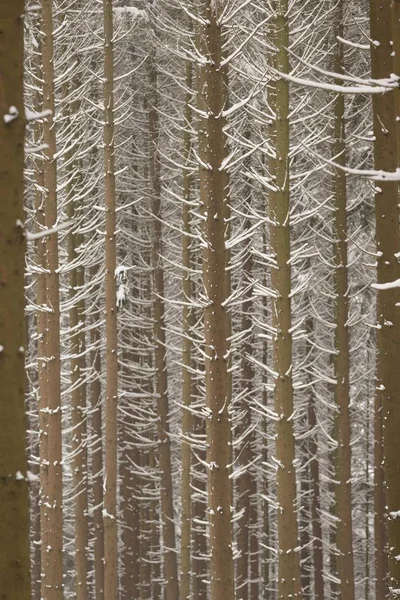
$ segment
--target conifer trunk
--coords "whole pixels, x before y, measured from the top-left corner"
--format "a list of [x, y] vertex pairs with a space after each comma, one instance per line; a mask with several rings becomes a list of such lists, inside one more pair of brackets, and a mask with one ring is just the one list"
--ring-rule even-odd
[[[190, 104], [192, 100], [191, 87], [192, 89], [193, 70], [191, 62], [187, 60], [186, 67], [186, 88], [190, 91], [186, 93], [184, 120], [183, 155], [184, 163], [183, 176], [182, 235], [182, 300], [184, 304], [182, 310], [182, 362], [183, 366], [182, 377], [182, 404], [186, 407], [190, 407], [192, 399], [191, 355], [192, 351], [191, 330], [194, 322], [193, 315], [193, 308], [189, 306], [192, 295], [192, 285], [190, 272], [192, 265], [190, 243], [191, 219], [190, 206], [192, 182], [192, 177], [189, 170], [189, 163], [191, 156], [191, 138], [192, 110]], [[191, 585], [191, 502], [191, 451], [190, 442], [186, 439], [190, 436], [192, 424], [191, 411], [187, 408], [183, 408], [182, 417], [182, 432], [181, 467], [182, 471], [181, 492], [182, 515], [181, 520], [181, 551], [180, 574], [180, 600], [189, 600]]]
[[[400, 561], [396, 559], [400, 554], [400, 463], [398, 455], [398, 434], [400, 430], [400, 371], [399, 367], [400, 331], [400, 312], [398, 306], [400, 299], [400, 288], [382, 289], [378, 290], [377, 305], [377, 317], [378, 323], [377, 336], [379, 360], [378, 386], [381, 392], [384, 451], [384, 468], [386, 483], [387, 500], [390, 589], [390, 598], [400, 598]], [[375, 201], [377, 261], [377, 283], [382, 284], [400, 279], [400, 265], [398, 259], [400, 248], [398, 181], [383, 181], [376, 187]], [[398, 156], [396, 138], [396, 105], [393, 93], [373, 95], [373, 108], [375, 168], [394, 172], [398, 165]], [[389, 78], [393, 70], [392, 54], [393, 50], [392, 41], [391, 4], [382, 0], [370, 0], [371, 48], [372, 78]]]
[[[321, 508], [320, 493], [320, 480], [318, 450], [317, 419], [315, 401], [315, 395], [312, 387], [309, 394], [308, 409], [308, 430], [313, 433], [309, 437], [310, 475], [311, 499], [311, 518], [313, 542], [312, 545], [313, 558], [314, 600], [324, 600], [324, 588], [323, 567], [324, 563], [322, 537], [322, 526], [320, 512]], [[313, 318], [308, 318], [306, 326], [308, 336], [307, 345], [307, 351], [308, 361], [312, 363], [312, 346], [310, 341], [314, 333], [314, 327]]]
[[206, 25], [200, 25], [200, 46], [207, 59], [199, 83], [200, 106], [206, 107], [207, 118], [200, 120], [200, 129], [207, 135], [200, 135], [200, 198], [205, 219], [203, 233], [206, 247], [203, 252], [203, 281], [208, 304], [204, 309], [205, 349], [205, 373], [207, 416], [206, 428], [207, 432], [208, 498], [211, 600], [234, 600], [234, 582], [232, 548], [231, 497], [231, 485], [229, 477], [231, 461], [231, 431], [228, 411], [231, 393], [230, 384], [228, 344], [229, 321], [224, 303], [227, 299], [228, 289], [225, 273], [227, 258], [225, 217], [227, 209], [227, 173], [221, 166], [226, 154], [227, 141], [224, 130], [225, 120], [223, 112], [227, 105], [226, 66], [221, 66], [224, 39], [219, 20], [223, 7], [223, 2], [206, 0], [204, 16]]
[[[47, 330], [45, 351], [46, 357], [47, 398], [48, 402], [47, 411], [48, 418], [47, 433], [47, 456], [48, 464], [46, 481], [48, 490], [44, 493], [45, 511], [45, 523], [47, 523], [47, 545], [41, 549], [45, 555], [44, 566], [42, 573], [42, 596], [44, 600], [61, 600], [63, 596], [63, 525], [62, 502], [62, 445], [61, 412], [60, 357], [60, 333], [58, 235], [54, 233], [46, 238], [46, 260]], [[56, 134], [54, 120], [54, 72], [52, 0], [42, 0], [42, 21], [43, 35], [42, 50], [43, 72], [43, 110], [48, 110], [51, 114], [45, 120], [43, 126], [43, 140], [47, 147], [44, 165], [44, 186], [45, 224], [48, 229], [54, 227], [58, 218], [57, 202]]]
[[[349, 407], [350, 403], [350, 364], [348, 320], [349, 316], [347, 230], [347, 196], [345, 171], [337, 167], [334, 172], [334, 197], [335, 205], [333, 230], [334, 242], [334, 258], [335, 266], [334, 277], [335, 299], [335, 353], [333, 359], [335, 383], [335, 402], [336, 406], [335, 423], [335, 430], [337, 445], [336, 459], [335, 488], [336, 518], [336, 544], [338, 551], [337, 567], [339, 582], [339, 599], [344, 600], [354, 600], [355, 591], [354, 584], [351, 478], [351, 435]], [[345, 102], [343, 94], [337, 94], [334, 104], [334, 130], [333, 161], [344, 167], [346, 162], [345, 151], [346, 146], [345, 129]], [[336, 10], [334, 29], [335, 36], [343, 37], [343, 4], [341, 0]], [[334, 63], [334, 71], [339, 74], [343, 74], [343, 44], [337, 40]]]
[[153, 286], [155, 296], [153, 317], [154, 323], [156, 389], [158, 420], [158, 455], [161, 480], [161, 503], [163, 550], [163, 562], [165, 586], [165, 600], [174, 600], [179, 599], [179, 586], [177, 560], [175, 549], [175, 532], [171, 461], [171, 443], [169, 433], [169, 411], [166, 354], [164, 291], [164, 276], [162, 262], [161, 190], [159, 146], [159, 128], [157, 74], [153, 53], [149, 58], [149, 73], [152, 95], [149, 114], [150, 150], [150, 175], [152, 190], [153, 231], [152, 250]]
[[[0, 593], [4, 600], [29, 600], [31, 596], [30, 581], [29, 519], [27, 465], [25, 446], [25, 390], [24, 357], [25, 339], [24, 296], [25, 240], [23, 235], [24, 211], [24, 134], [25, 126], [23, 92], [23, 72], [24, 46], [23, 41], [24, 1], [18, 0], [12, 3], [4, 2], [0, 4], [0, 216], [0, 376], [0, 584]], [[9, 122], [5, 117], [9, 115]]]
[[104, 525], [104, 597], [108, 600], [118, 600], [118, 543], [117, 520], [117, 474], [118, 470], [117, 451], [117, 411], [118, 389], [117, 334], [116, 288], [115, 272], [116, 266], [116, 208], [114, 130], [114, 94], [113, 89], [114, 81], [113, 46], [113, 0], [103, 0], [104, 36], [104, 160], [106, 222], [105, 249], [105, 312], [106, 334], [106, 398], [105, 421], [105, 463], [103, 519]]
[[[91, 317], [90, 342], [91, 349], [90, 354], [90, 360], [93, 372], [90, 390], [91, 434], [91, 499], [93, 507], [92, 515], [93, 523], [93, 535], [94, 595], [96, 600], [103, 600], [104, 596], [104, 527], [102, 514], [103, 504], [103, 464], [102, 421], [101, 368], [100, 343], [101, 338], [99, 324], [100, 314], [97, 307]], [[91, 280], [95, 279], [98, 271], [97, 267], [90, 269]], [[94, 296], [99, 292], [98, 286], [95, 287]]]
[[[289, 175], [289, 87], [288, 82], [278, 78], [274, 84], [274, 94], [270, 95], [272, 112], [276, 113], [274, 146], [276, 158], [272, 182], [277, 190], [270, 194], [269, 216], [271, 221], [270, 232], [270, 241], [272, 253], [276, 262], [275, 267], [271, 271], [271, 285], [276, 294], [272, 305], [273, 325], [276, 331], [273, 341], [274, 370], [277, 374], [275, 381], [275, 411], [280, 417], [276, 429], [276, 456], [279, 467], [277, 471], [278, 533], [279, 558], [278, 597], [283, 600], [301, 598], [300, 559], [298, 550], [299, 542], [296, 500], [296, 475], [294, 466], [295, 448], [293, 425], [292, 336], [290, 329], [292, 323], [291, 304], [290, 231], [289, 214], [290, 206]], [[289, 41], [288, 0], [275, 0], [274, 35], [277, 50], [275, 58], [277, 70], [286, 73], [290, 71], [288, 53]]]

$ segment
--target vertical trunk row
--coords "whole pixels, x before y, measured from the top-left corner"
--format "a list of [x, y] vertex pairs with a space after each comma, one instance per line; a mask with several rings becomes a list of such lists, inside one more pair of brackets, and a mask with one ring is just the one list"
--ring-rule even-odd
[[227, 105], [226, 66], [222, 66], [222, 48], [224, 41], [220, 18], [223, 7], [223, 2], [206, 0], [204, 8], [204, 21], [199, 28], [200, 47], [207, 61], [201, 67], [202, 72], [198, 82], [199, 104], [208, 116], [200, 119], [199, 128], [200, 176], [200, 197], [204, 218], [203, 281], [208, 304], [204, 309], [205, 348], [205, 372], [207, 419], [206, 425], [207, 435], [208, 503], [209, 529], [211, 600], [234, 600], [234, 583], [232, 545], [231, 501], [231, 485], [229, 477], [232, 459], [230, 421], [228, 412], [231, 394], [230, 388], [228, 331], [229, 321], [225, 304], [229, 293], [225, 271], [227, 262], [226, 233], [227, 173], [221, 166], [226, 154], [226, 137], [224, 131], [225, 120], [223, 112]]
[[116, 283], [115, 275], [116, 265], [116, 208], [114, 130], [114, 102], [113, 83], [114, 75], [113, 52], [113, 0], [103, 0], [104, 35], [104, 162], [106, 223], [105, 250], [105, 312], [106, 334], [106, 398], [105, 421], [105, 460], [103, 520], [104, 524], [104, 595], [107, 600], [118, 600], [118, 544], [117, 521], [117, 409], [118, 387], [117, 338]]
[[[47, 476], [45, 480], [47, 487], [43, 500], [45, 504], [45, 523], [47, 521], [46, 546], [42, 546], [42, 551], [45, 555], [42, 577], [42, 597], [46, 600], [60, 600], [63, 596], [63, 563], [62, 548], [63, 538], [62, 491], [62, 461], [60, 361], [60, 330], [58, 256], [58, 234], [54, 233], [46, 238], [46, 284], [47, 306], [46, 365], [47, 389], [47, 429]], [[43, 110], [48, 110], [51, 114], [43, 123], [43, 140], [47, 147], [44, 165], [44, 186], [45, 224], [48, 229], [54, 227], [57, 221], [57, 166], [55, 157], [56, 149], [56, 136], [54, 119], [55, 95], [54, 86], [53, 19], [52, 0], [42, 0], [42, 11], [43, 42], [42, 49], [43, 73]]]
[[[398, 458], [398, 433], [400, 429], [400, 371], [398, 367], [400, 339], [400, 312], [398, 306], [400, 299], [400, 288], [386, 288], [379, 285], [400, 279], [400, 266], [398, 258], [400, 247], [398, 181], [381, 181], [376, 188], [375, 198], [378, 294], [377, 303], [377, 316], [378, 326], [377, 335], [379, 359], [378, 386], [381, 392], [384, 451], [384, 464], [387, 498], [390, 593], [391, 599], [400, 597], [400, 520], [399, 506], [400, 490], [400, 462]], [[373, 97], [373, 108], [375, 168], [394, 172], [398, 165], [396, 134], [396, 119], [395, 100], [392, 93], [378, 95]], [[376, 79], [390, 77], [393, 69], [392, 56], [392, 41], [391, 4], [382, 0], [370, 0], [370, 8], [372, 77]]]
[[0, 495], [0, 517], [1, 527], [0, 550], [0, 578], [2, 594], [7, 599], [29, 600], [31, 592], [30, 586], [29, 523], [27, 466], [25, 447], [25, 388], [24, 365], [25, 329], [24, 308], [24, 259], [25, 247], [23, 231], [24, 215], [23, 205], [24, 193], [24, 136], [23, 71], [24, 49], [23, 44], [24, 2], [20, 0], [12, 3], [1, 3], [0, 8], [0, 62], [1, 84], [0, 107], [0, 252], [1, 259], [0, 278]]
[[[335, 338], [334, 342], [335, 352], [333, 359], [335, 383], [335, 402], [336, 406], [335, 421], [335, 438], [337, 442], [335, 484], [335, 498], [337, 522], [336, 543], [338, 554], [337, 568], [339, 581], [339, 597], [344, 600], [354, 600], [354, 579], [351, 484], [351, 436], [349, 407], [350, 401], [350, 385], [349, 381], [350, 367], [348, 319], [349, 315], [347, 239], [347, 202], [346, 175], [342, 169], [336, 168], [334, 174], [334, 197], [335, 205], [333, 230], [334, 244], [334, 262], [335, 266], [334, 277], [335, 307]], [[343, 94], [337, 94], [334, 105], [334, 133], [333, 158], [341, 166], [345, 166], [345, 103]], [[341, 1], [336, 10], [334, 29], [335, 36], [343, 36], [343, 2]], [[339, 74], [343, 74], [343, 45], [337, 40], [334, 63], [334, 71]]]
[[150, 175], [152, 191], [153, 230], [152, 251], [153, 287], [155, 296], [154, 305], [154, 326], [156, 389], [158, 420], [158, 455], [161, 480], [161, 512], [162, 518], [163, 560], [166, 600], [177, 600], [179, 596], [179, 587], [177, 561], [175, 549], [175, 531], [172, 480], [171, 457], [171, 444], [169, 434], [169, 412], [166, 349], [164, 293], [164, 276], [162, 262], [161, 190], [159, 146], [159, 131], [157, 73], [154, 58], [154, 49], [149, 57], [149, 74], [151, 89], [151, 100], [149, 112], [150, 150]]
[[[286, 80], [278, 79], [273, 84], [275, 89], [271, 97], [271, 112], [276, 114], [274, 147], [275, 155], [274, 170], [271, 174], [275, 191], [270, 194], [270, 242], [275, 264], [271, 272], [271, 286], [276, 295], [273, 299], [272, 313], [275, 332], [273, 342], [274, 370], [277, 374], [275, 381], [275, 411], [279, 416], [276, 431], [278, 526], [279, 564], [278, 589], [278, 598], [286, 600], [290, 598], [301, 598], [300, 563], [298, 548], [299, 543], [296, 498], [295, 448], [293, 424], [292, 336], [291, 331], [292, 316], [291, 309], [290, 225], [289, 220], [290, 202], [289, 179], [289, 86]], [[289, 44], [288, 0], [276, 0], [274, 17], [276, 53], [275, 59], [277, 70], [289, 74], [288, 48]]]

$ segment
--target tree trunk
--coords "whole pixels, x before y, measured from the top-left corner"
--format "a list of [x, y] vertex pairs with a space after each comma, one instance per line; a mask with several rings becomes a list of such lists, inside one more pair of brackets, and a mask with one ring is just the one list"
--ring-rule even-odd
[[[62, 453], [60, 359], [60, 336], [58, 236], [56, 232], [46, 238], [46, 274], [47, 315], [46, 356], [47, 398], [48, 402], [47, 411], [48, 416], [47, 455], [48, 465], [46, 481], [48, 490], [43, 494], [46, 508], [45, 523], [47, 522], [47, 543], [45, 548], [42, 544], [42, 554], [45, 553], [44, 568], [42, 572], [42, 596], [44, 600], [61, 600], [63, 596], [63, 525], [62, 502]], [[54, 227], [58, 219], [57, 200], [56, 136], [54, 118], [54, 69], [52, 0], [42, 0], [42, 23], [43, 33], [42, 50], [43, 72], [43, 110], [49, 110], [51, 115], [46, 118], [43, 125], [43, 140], [47, 147], [44, 165], [44, 186], [45, 224], [48, 229]]]
[[[86, 343], [84, 330], [85, 316], [85, 302], [81, 297], [74, 303], [74, 298], [77, 294], [81, 296], [84, 283], [84, 267], [77, 266], [70, 272], [70, 300], [73, 304], [69, 312], [69, 324], [71, 332], [71, 356], [70, 370], [71, 378], [71, 418], [73, 431], [72, 438], [72, 451], [73, 457], [72, 464], [73, 482], [75, 503], [74, 512], [75, 536], [75, 554], [76, 600], [87, 600], [88, 561], [87, 556], [88, 538], [87, 453], [87, 433], [86, 420], [87, 416], [85, 371], [86, 367], [85, 352]], [[68, 258], [70, 263], [78, 261], [77, 249], [83, 241], [81, 235], [70, 230], [69, 237], [69, 247]], [[67, 209], [68, 215], [75, 228], [77, 223], [74, 219], [76, 212], [71, 196]]]
[[[397, 305], [400, 301], [400, 288], [379, 288], [377, 301], [378, 317], [377, 331], [379, 360], [378, 386], [381, 390], [384, 451], [384, 467], [387, 497], [390, 588], [390, 598], [400, 598], [400, 561], [396, 559], [400, 554], [400, 516], [399, 509], [400, 487], [400, 462], [398, 458], [398, 433], [400, 429], [400, 371], [398, 367], [400, 339], [400, 313]], [[381, 181], [376, 188], [375, 201], [377, 260], [377, 273], [378, 283], [382, 284], [400, 279], [400, 265], [398, 259], [400, 247], [398, 181]], [[375, 168], [394, 172], [398, 165], [396, 137], [396, 122], [395, 99], [392, 93], [373, 95], [373, 107]], [[393, 69], [392, 54], [391, 4], [382, 0], [370, 0], [371, 45], [372, 78], [390, 77]]]
[[113, 50], [113, 0], [103, 0], [104, 33], [104, 154], [105, 192], [106, 222], [105, 251], [105, 288], [106, 360], [105, 456], [104, 499], [103, 519], [104, 525], [104, 593], [106, 600], [118, 600], [118, 543], [117, 520], [117, 475], [118, 471], [117, 448], [117, 416], [118, 386], [116, 284], [115, 274], [116, 266], [116, 204], [115, 181], [114, 120], [114, 95], [113, 91], [114, 79]]
[[[333, 358], [335, 383], [335, 430], [337, 443], [335, 484], [336, 522], [336, 544], [338, 552], [337, 568], [339, 581], [339, 599], [344, 600], [354, 600], [355, 591], [354, 582], [351, 477], [351, 432], [349, 407], [350, 401], [350, 384], [349, 380], [350, 366], [348, 320], [349, 316], [347, 238], [347, 196], [345, 171], [337, 167], [334, 172], [334, 198], [335, 204], [333, 232], [335, 269], [334, 274], [335, 312], [335, 353]], [[345, 103], [343, 94], [337, 94], [334, 105], [334, 131], [333, 160], [341, 166], [345, 166]], [[343, 44], [337, 40], [334, 63], [334, 71], [339, 74], [344, 74]], [[343, 4], [341, 0], [336, 10], [334, 28], [335, 36], [343, 36]]]
[[[272, 305], [273, 325], [276, 332], [273, 342], [274, 370], [277, 374], [275, 382], [275, 411], [280, 417], [276, 429], [276, 454], [278, 465], [277, 478], [279, 567], [278, 586], [278, 597], [284, 600], [301, 597], [300, 566], [299, 552], [295, 549], [299, 547], [298, 525], [296, 511], [296, 475], [294, 466], [295, 448], [293, 425], [292, 337], [291, 330], [292, 317], [291, 308], [290, 225], [288, 216], [290, 208], [289, 173], [289, 86], [287, 81], [279, 78], [274, 84], [274, 95], [271, 95], [271, 111], [276, 114], [275, 130], [276, 134], [275, 142], [276, 162], [272, 181], [276, 189], [270, 196], [270, 245], [277, 266], [271, 270], [271, 285], [276, 294]], [[289, 39], [288, 0], [276, 0], [275, 11], [276, 68], [280, 71], [286, 73], [290, 72], [288, 55]]]
[[24, 218], [24, 133], [25, 127], [23, 93], [23, 71], [24, 49], [23, 43], [24, 1], [18, 0], [10, 4], [3, 2], [0, 6], [0, 168], [0, 322], [0, 519], [1, 526], [0, 545], [0, 571], [1, 593], [3, 600], [29, 600], [31, 596], [30, 581], [29, 522], [27, 464], [25, 448], [25, 391], [24, 358], [25, 337], [24, 298], [25, 241], [23, 228]]
[[171, 444], [169, 434], [169, 410], [166, 353], [164, 294], [164, 278], [162, 262], [161, 190], [159, 151], [159, 129], [157, 75], [153, 53], [149, 58], [149, 70], [152, 98], [149, 114], [150, 148], [150, 176], [152, 188], [153, 236], [152, 256], [154, 301], [154, 322], [156, 389], [158, 420], [158, 455], [161, 478], [161, 506], [163, 541], [163, 559], [166, 600], [176, 600], [179, 596], [179, 586], [177, 560], [175, 549], [175, 532], [172, 479], [171, 460]]
[[[324, 600], [324, 580], [323, 576], [324, 564], [322, 537], [322, 528], [320, 512], [321, 508], [320, 497], [320, 481], [318, 451], [317, 419], [314, 392], [311, 387], [310, 391], [308, 405], [308, 428], [310, 432], [309, 445], [311, 493], [311, 520], [313, 541], [312, 545], [313, 559], [314, 591], [314, 600]], [[308, 360], [311, 362], [312, 346], [309, 339], [314, 335], [314, 327], [313, 318], [307, 319], [307, 332], [308, 336], [307, 349]]]
[[203, 252], [203, 281], [208, 303], [204, 310], [205, 346], [205, 374], [207, 417], [206, 427], [207, 434], [208, 504], [209, 527], [211, 600], [234, 600], [234, 582], [232, 546], [231, 499], [231, 485], [229, 477], [232, 457], [231, 446], [231, 430], [228, 412], [231, 394], [231, 378], [228, 372], [229, 360], [229, 345], [228, 340], [229, 322], [225, 304], [229, 293], [225, 273], [227, 258], [225, 222], [227, 195], [227, 171], [221, 167], [226, 154], [226, 136], [224, 131], [225, 119], [222, 112], [227, 106], [226, 66], [221, 66], [224, 39], [219, 21], [222, 3], [205, 0], [205, 24], [200, 27], [200, 45], [207, 59], [199, 84], [200, 106], [206, 106], [207, 119], [200, 119], [199, 130], [207, 134], [199, 134], [200, 168], [200, 196], [205, 220], [203, 234], [206, 247]]
[[[104, 529], [102, 513], [103, 505], [103, 472], [102, 415], [101, 368], [100, 343], [101, 339], [99, 325], [100, 313], [96, 309], [91, 319], [90, 340], [90, 361], [93, 371], [90, 389], [91, 435], [92, 440], [91, 445], [91, 490], [93, 510], [92, 514], [94, 535], [93, 546], [93, 555], [95, 590], [95, 600], [103, 600], [104, 596]], [[92, 268], [90, 274], [92, 279], [96, 279], [98, 268]], [[94, 296], [99, 292], [97, 286], [94, 291]]]
[[[192, 110], [190, 104], [192, 100], [192, 92], [188, 91], [185, 101], [183, 149], [183, 156], [184, 166], [183, 170], [182, 241], [182, 300], [184, 304], [182, 310], [182, 362], [183, 366], [182, 377], [182, 404], [186, 407], [190, 407], [192, 400], [192, 379], [191, 375], [192, 361], [191, 357], [192, 347], [192, 328], [194, 323], [193, 314], [193, 308], [189, 306], [192, 296], [192, 289], [191, 272], [192, 264], [190, 243], [191, 220], [190, 205], [192, 186], [192, 176], [189, 170], [189, 163], [191, 156], [191, 138]], [[187, 408], [183, 408], [182, 417], [182, 435], [181, 462], [182, 479], [181, 484], [181, 502], [182, 506], [181, 529], [180, 595], [180, 600], [189, 600], [191, 585], [191, 502], [191, 448], [188, 439], [191, 433], [192, 422], [191, 411]], [[193, 71], [191, 61], [186, 62], [186, 86], [188, 90], [192, 89]]]

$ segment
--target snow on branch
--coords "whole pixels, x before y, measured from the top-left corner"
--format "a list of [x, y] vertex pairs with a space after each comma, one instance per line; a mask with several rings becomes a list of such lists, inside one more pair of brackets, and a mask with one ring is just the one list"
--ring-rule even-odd
[[282, 79], [307, 87], [314, 88], [346, 94], [363, 94], [367, 95], [374, 94], [382, 94], [397, 88], [399, 87], [399, 77], [395, 75], [388, 79], [376, 80], [376, 85], [367, 85], [345, 86], [320, 82], [313, 80], [305, 79], [293, 76], [282, 72], [270, 66], [271, 71]]
[[400, 278], [396, 280], [391, 282], [381, 283], [372, 283], [371, 286], [374, 289], [379, 291], [383, 290], [387, 290], [391, 289], [400, 288]]

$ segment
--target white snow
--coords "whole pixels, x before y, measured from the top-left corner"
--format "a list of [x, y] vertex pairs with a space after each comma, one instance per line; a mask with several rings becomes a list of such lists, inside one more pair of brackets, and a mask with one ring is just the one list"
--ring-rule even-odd
[[400, 286], [400, 278], [396, 280], [391, 282], [381, 283], [372, 283], [371, 286], [373, 289], [380, 290], [386, 290], [390, 289], [399, 288]]
[[4, 122], [7, 124], [13, 121], [18, 118], [19, 114], [19, 113], [18, 109], [14, 106], [10, 106], [8, 110], [8, 113], [3, 116]]

